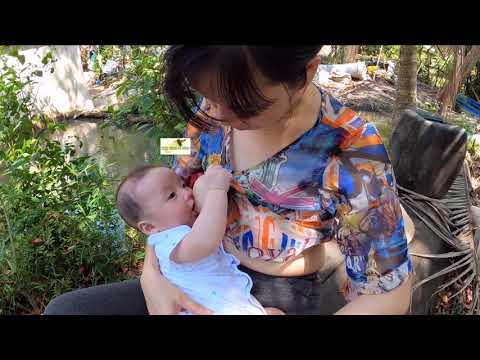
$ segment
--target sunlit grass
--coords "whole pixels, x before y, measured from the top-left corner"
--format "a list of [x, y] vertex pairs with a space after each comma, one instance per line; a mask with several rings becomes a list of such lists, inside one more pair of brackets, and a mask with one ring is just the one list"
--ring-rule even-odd
[[364, 119], [374, 124], [378, 131], [388, 152], [390, 149], [390, 140], [393, 129], [392, 130], [391, 122], [390, 118], [388, 114], [381, 113], [365, 112], [359, 112], [360, 116]]

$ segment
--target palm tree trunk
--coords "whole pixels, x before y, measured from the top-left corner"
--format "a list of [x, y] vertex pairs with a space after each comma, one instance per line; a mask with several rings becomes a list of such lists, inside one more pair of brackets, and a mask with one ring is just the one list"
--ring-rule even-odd
[[358, 54], [359, 50], [359, 45], [353, 45], [349, 46], [346, 46], [345, 49], [345, 63], [352, 63], [356, 61], [356, 55]]
[[352, 63], [356, 61], [356, 55], [358, 54], [359, 50], [359, 45], [349, 45], [345, 46], [341, 46], [339, 50], [340, 50], [338, 60], [339, 63]]
[[417, 67], [416, 58], [416, 45], [401, 45], [400, 50], [399, 70], [398, 77], [397, 94], [394, 113], [393, 116], [393, 127], [397, 124], [400, 115], [403, 110], [408, 109], [416, 110]]
[[431, 85], [430, 81], [431, 63], [432, 58], [431, 53], [429, 48], [427, 55], [427, 75], [426, 80], [427, 84]]

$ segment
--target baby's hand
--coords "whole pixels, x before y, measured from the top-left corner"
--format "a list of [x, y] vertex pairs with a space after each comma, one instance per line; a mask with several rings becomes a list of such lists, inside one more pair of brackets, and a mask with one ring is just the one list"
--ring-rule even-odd
[[208, 190], [221, 190], [228, 191], [232, 177], [233, 176], [229, 173], [222, 167], [218, 165], [214, 165], [209, 167], [208, 166], [205, 176], [209, 180], [206, 180]]
[[218, 189], [227, 191], [230, 185], [231, 175], [225, 170], [221, 166], [215, 165], [208, 168], [205, 174], [199, 177], [196, 181], [193, 187], [193, 193], [195, 200], [195, 211], [200, 212], [203, 206], [207, 192], [210, 190]]

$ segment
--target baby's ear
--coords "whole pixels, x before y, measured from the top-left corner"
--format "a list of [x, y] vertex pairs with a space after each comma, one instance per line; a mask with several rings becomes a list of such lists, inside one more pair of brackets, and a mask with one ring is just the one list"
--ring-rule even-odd
[[148, 235], [152, 234], [154, 229], [154, 227], [151, 223], [144, 221], [140, 221], [142, 222], [137, 223], [137, 227], [143, 234]]

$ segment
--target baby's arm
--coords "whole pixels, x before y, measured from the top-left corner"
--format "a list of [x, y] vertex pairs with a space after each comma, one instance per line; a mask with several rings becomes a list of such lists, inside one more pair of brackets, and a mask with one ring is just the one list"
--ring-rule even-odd
[[202, 207], [199, 215], [192, 228], [192, 231], [180, 242], [172, 255], [172, 259], [177, 263], [193, 262], [197, 261], [211, 254], [217, 249], [224, 237], [226, 227], [227, 215], [227, 193], [230, 183], [231, 175], [219, 166], [214, 166], [209, 168], [204, 176], [205, 183], [207, 187], [205, 197], [202, 202]]

